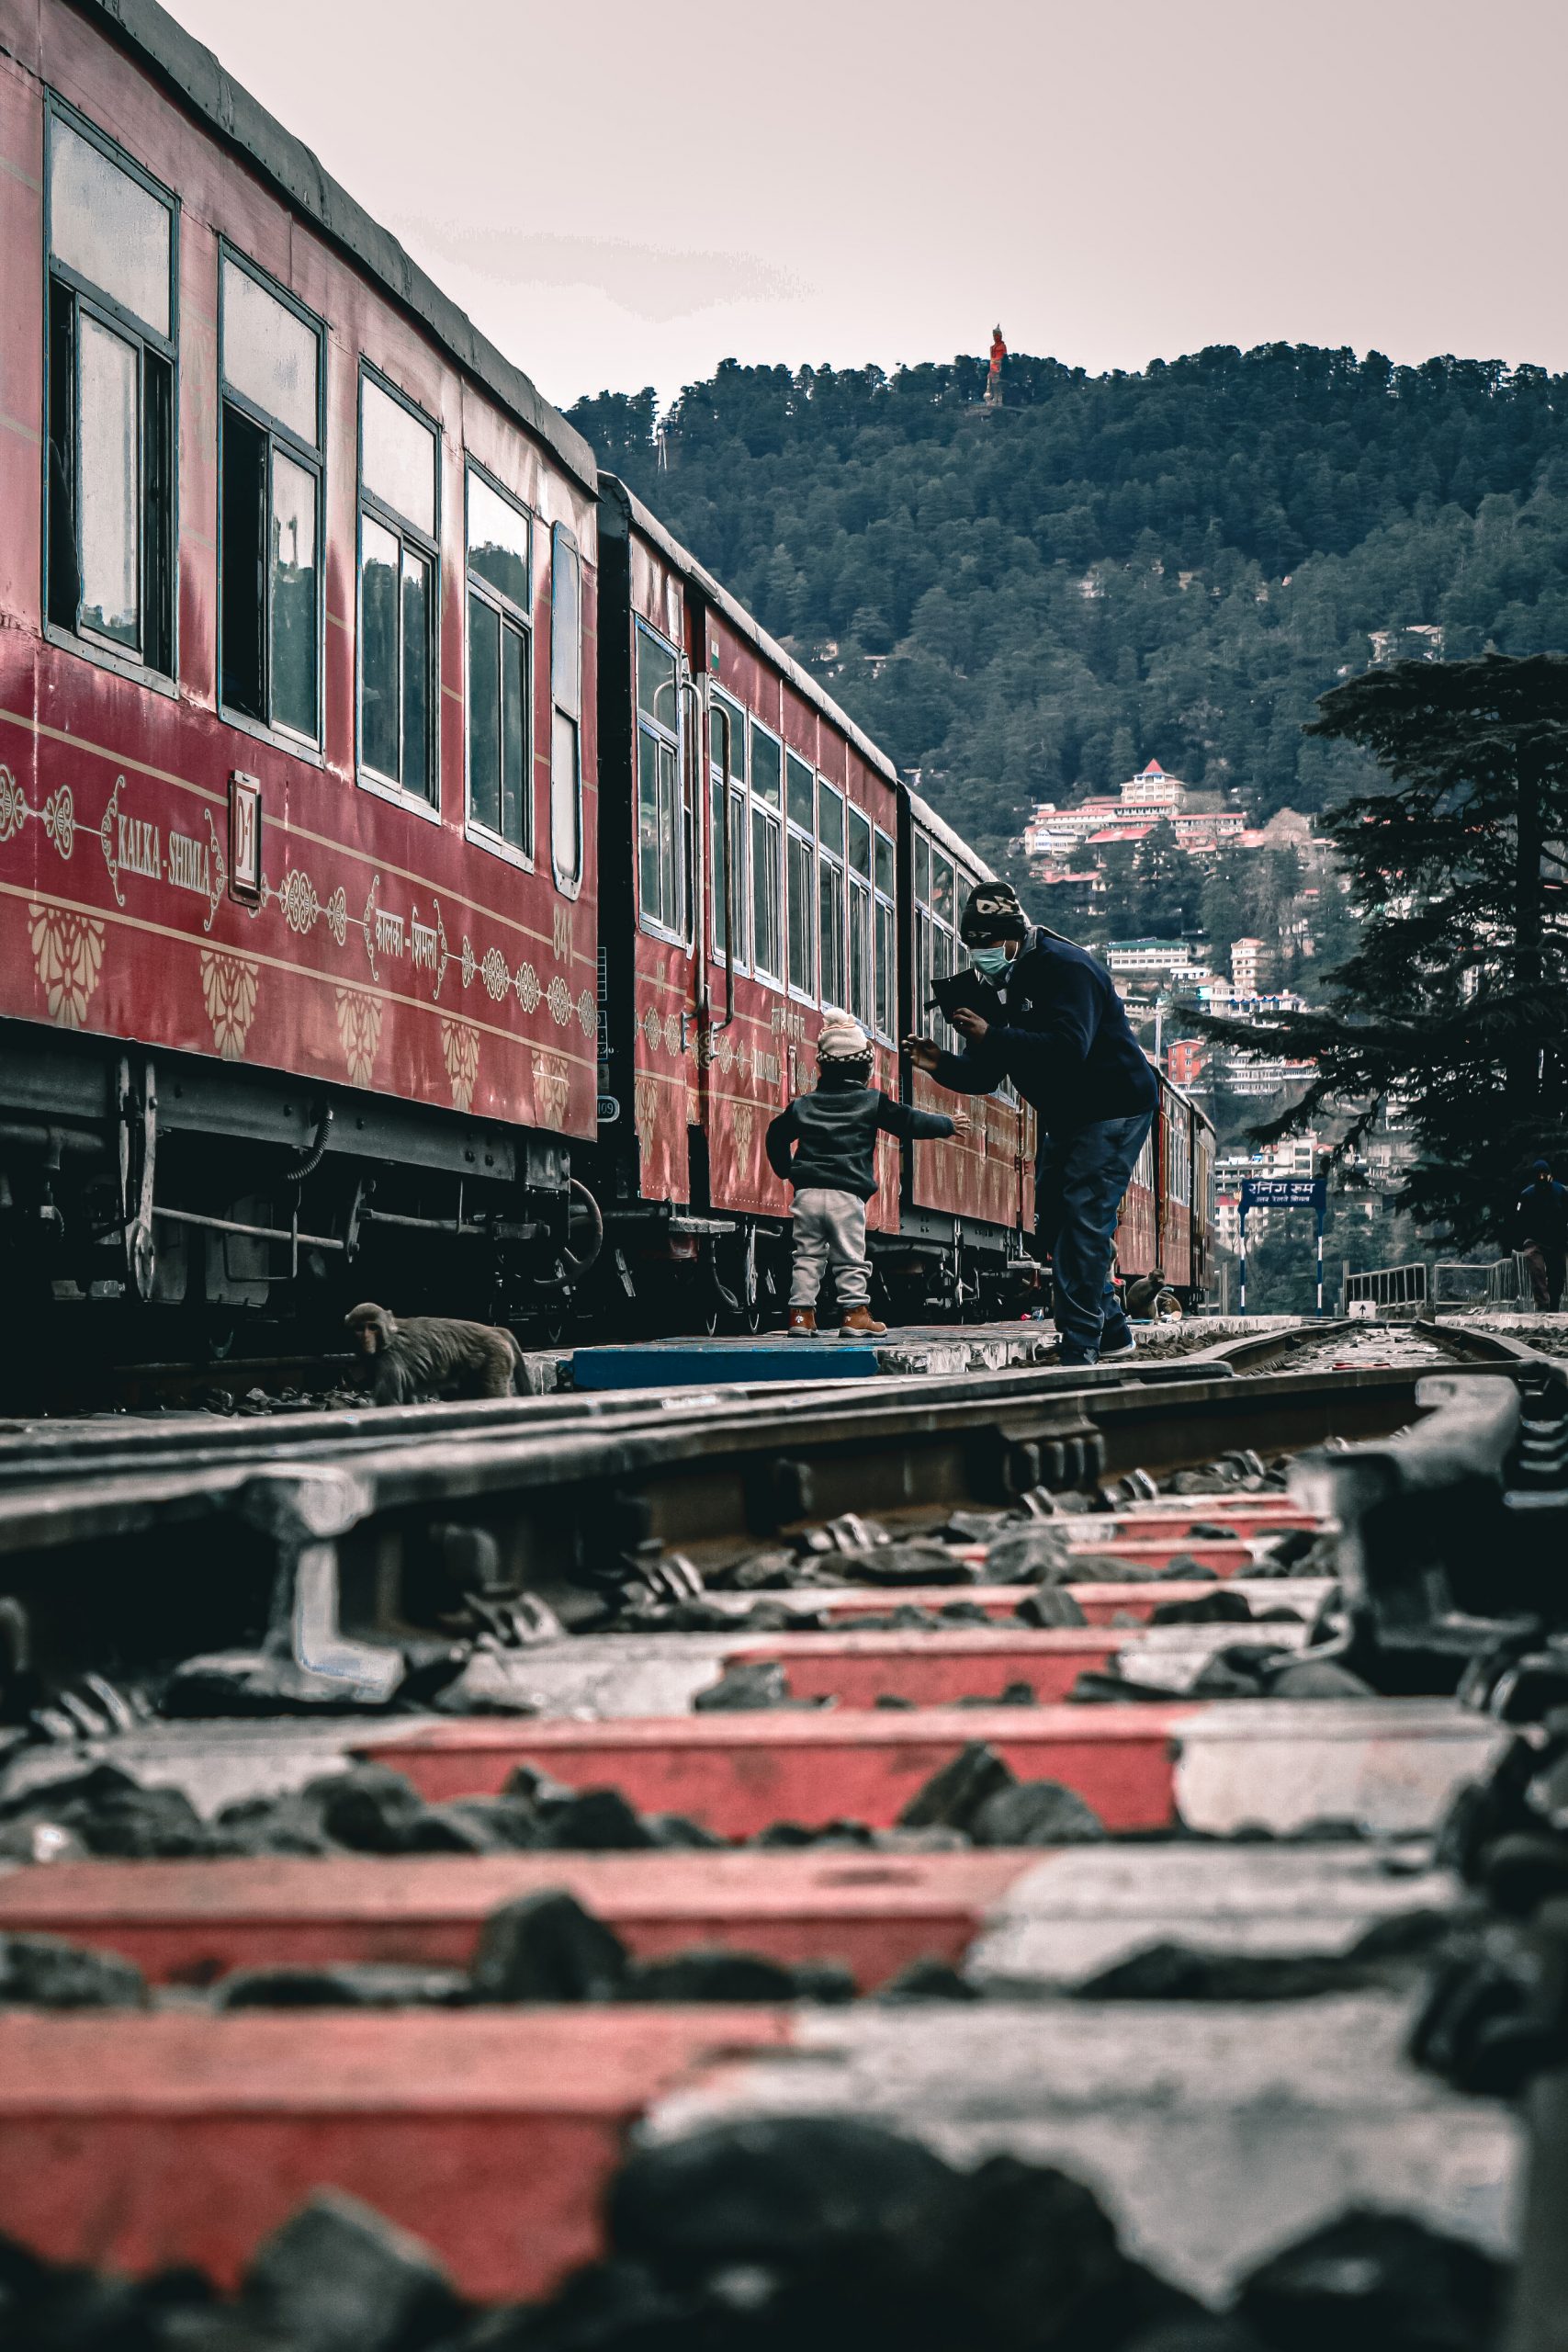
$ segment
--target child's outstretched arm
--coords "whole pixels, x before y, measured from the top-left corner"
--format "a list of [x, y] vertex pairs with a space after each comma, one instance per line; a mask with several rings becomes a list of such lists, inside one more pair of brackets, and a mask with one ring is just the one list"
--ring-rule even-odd
[[910, 1140], [942, 1139], [969, 1133], [971, 1124], [968, 1114], [961, 1110], [953, 1114], [923, 1111], [882, 1094], [879, 1098], [878, 1127]]

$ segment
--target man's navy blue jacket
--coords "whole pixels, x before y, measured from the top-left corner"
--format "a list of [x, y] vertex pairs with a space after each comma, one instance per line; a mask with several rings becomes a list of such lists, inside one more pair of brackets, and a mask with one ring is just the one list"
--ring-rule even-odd
[[1568, 1248], [1568, 1188], [1550, 1178], [1534, 1181], [1525, 1188], [1516, 1211], [1516, 1231], [1525, 1242], [1533, 1242], [1548, 1250], [1562, 1254]]
[[962, 1055], [941, 1054], [933, 1073], [941, 1084], [964, 1094], [987, 1094], [1010, 1078], [1055, 1139], [1093, 1123], [1130, 1117], [1155, 1109], [1158, 1093], [1153, 1070], [1133, 1034], [1108, 971], [1084, 950], [1033, 929], [998, 982], [1002, 1011], [983, 1039], [970, 1040]]

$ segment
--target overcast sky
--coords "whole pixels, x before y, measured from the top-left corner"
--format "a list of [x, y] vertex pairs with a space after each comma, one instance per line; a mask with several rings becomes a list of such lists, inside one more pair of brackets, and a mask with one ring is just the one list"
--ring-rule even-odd
[[1560, 0], [671, 0], [662, 7], [604, 0], [170, 0], [175, 15], [381, 220], [552, 400], [654, 383], [665, 400], [720, 360], [886, 365], [983, 351], [998, 319], [1012, 347], [1101, 370], [1223, 343], [1304, 340], [1417, 359], [1441, 352], [1568, 368], [1562, 105], [1568, 80], [1568, 7]]

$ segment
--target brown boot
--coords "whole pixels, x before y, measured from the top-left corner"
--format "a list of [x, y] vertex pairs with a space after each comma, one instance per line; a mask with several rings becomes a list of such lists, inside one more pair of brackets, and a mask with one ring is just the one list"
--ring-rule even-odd
[[790, 1336], [807, 1336], [816, 1334], [818, 1326], [814, 1308], [807, 1306], [792, 1306], [789, 1311], [787, 1329]]
[[840, 1326], [840, 1333], [857, 1336], [877, 1337], [886, 1335], [886, 1326], [874, 1318], [867, 1306], [860, 1305], [852, 1307], [842, 1316]]

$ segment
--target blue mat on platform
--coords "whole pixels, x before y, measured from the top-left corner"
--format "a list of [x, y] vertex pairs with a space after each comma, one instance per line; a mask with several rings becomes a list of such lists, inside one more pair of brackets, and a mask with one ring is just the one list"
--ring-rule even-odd
[[616, 1346], [578, 1347], [572, 1355], [572, 1378], [576, 1389], [668, 1388], [874, 1377], [880, 1372], [876, 1351], [868, 1344], [826, 1338], [815, 1339], [686, 1339]]

